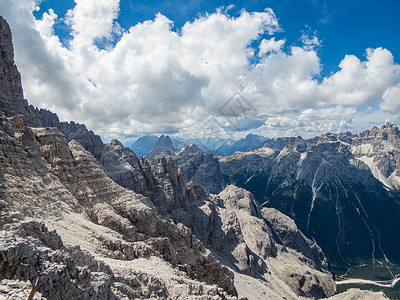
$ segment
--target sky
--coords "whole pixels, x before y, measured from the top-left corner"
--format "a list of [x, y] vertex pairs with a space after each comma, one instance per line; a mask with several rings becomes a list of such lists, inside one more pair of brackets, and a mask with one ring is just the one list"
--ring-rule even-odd
[[220, 137], [237, 139], [253, 132], [268, 137], [301, 135], [306, 138], [329, 132], [357, 132], [390, 122], [398, 123], [400, 115], [400, 0], [270, 0], [226, 1], [190, 0], [186, 1], [82, 0], [0, 0], [0, 13], [9, 23], [12, 30], [16, 63], [21, 74], [25, 98], [35, 106], [48, 109], [58, 114], [61, 120], [83, 123], [106, 141], [117, 138], [126, 144], [145, 134], [164, 134], [202, 139]]

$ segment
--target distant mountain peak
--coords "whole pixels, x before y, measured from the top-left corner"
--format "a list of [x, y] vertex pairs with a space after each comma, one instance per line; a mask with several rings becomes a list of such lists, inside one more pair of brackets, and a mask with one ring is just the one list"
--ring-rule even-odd
[[155, 135], [144, 135], [139, 138], [131, 145], [130, 149], [134, 151], [137, 156], [144, 156], [152, 149], [159, 138]]
[[173, 155], [174, 151], [170, 137], [165, 135], [161, 135], [159, 139], [156, 142], [153, 148], [147, 153], [146, 158], [150, 159], [162, 155]]
[[155, 145], [155, 147], [171, 147], [172, 150], [172, 142], [169, 136], [167, 135], [161, 135], [159, 139], [157, 141]]

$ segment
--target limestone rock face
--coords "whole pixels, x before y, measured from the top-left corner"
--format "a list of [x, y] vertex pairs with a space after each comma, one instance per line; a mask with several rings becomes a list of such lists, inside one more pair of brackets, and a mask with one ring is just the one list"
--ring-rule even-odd
[[[39, 223], [35, 221], [25, 221], [20, 223], [7, 225], [0, 233], [0, 254], [2, 258], [0, 262], [1, 279], [14, 278], [21, 280], [34, 282], [38, 279], [38, 290], [49, 299], [117, 299], [112, 291], [112, 271], [107, 265], [97, 260], [87, 252], [83, 252], [78, 248], [65, 248], [59, 235], [53, 231], [49, 232], [43, 223]], [[73, 283], [79, 280], [79, 284]]]
[[[14, 131], [12, 137], [2, 130], [1, 153], [8, 153], [1, 156], [2, 207], [0, 220], [1, 228], [7, 232], [19, 226], [27, 216], [43, 222], [49, 227], [60, 232], [60, 236], [47, 237], [45, 228], [43, 245], [38, 243], [38, 247], [51, 247], [55, 252], [65, 239], [68, 245], [63, 251], [77, 250], [73, 261], [79, 260], [83, 253], [80, 247], [96, 255], [99, 262], [103, 261], [106, 274], [99, 277], [98, 282], [89, 275], [99, 273], [98, 268], [88, 272], [88, 281], [94, 284], [93, 290], [104, 290], [108, 294], [99, 298], [110, 299], [128, 294], [140, 298], [145, 296], [152, 297], [156, 296], [158, 292], [149, 292], [147, 281], [142, 278], [137, 284], [142, 287], [142, 291], [131, 292], [128, 284], [137, 277], [146, 275], [138, 271], [134, 276], [130, 274], [120, 274], [117, 281], [113, 276], [113, 265], [118, 265], [118, 261], [142, 258], [160, 257], [168, 265], [187, 281], [196, 280], [207, 285], [218, 285], [220, 289], [204, 288], [219, 296], [236, 293], [233, 283], [233, 276], [228, 269], [219, 265], [210, 252], [194, 237], [189, 229], [181, 224], [176, 225], [159, 217], [151, 201], [142, 195], [137, 194], [118, 185], [107, 175], [104, 169], [93, 156], [74, 140], [68, 143], [63, 134], [57, 128], [29, 128], [14, 120], [7, 128]], [[13, 278], [32, 281], [34, 276], [25, 264], [16, 263], [2, 254], [1, 264], [4, 278]], [[7, 250], [7, 253], [18, 251], [14, 257], [29, 257], [28, 252], [37, 257], [35, 248], [23, 240], [19, 250]], [[70, 297], [65, 291], [57, 291], [47, 290], [47, 285], [39, 285], [39, 291], [50, 299]], [[36, 238], [39, 233], [29, 229], [27, 233], [17, 230], [11, 240]], [[63, 282], [72, 276], [67, 273], [61, 277], [52, 278], [55, 285], [66, 286]], [[36, 269], [44, 268], [45, 259], [27, 264]], [[70, 296], [74, 298], [91, 299], [90, 292], [88, 296]], [[155, 284], [157, 291], [166, 283]], [[189, 285], [184, 285], [184, 289], [188, 294]], [[3, 247], [14, 249], [15, 244]], [[84, 283], [76, 279], [77, 286]], [[162, 293], [170, 293], [166, 287]], [[116, 290], [111, 289], [118, 282]], [[5, 235], [2, 241], [8, 241]], [[78, 287], [72, 287], [67, 290], [73, 290]]]
[[135, 153], [128, 148], [124, 147], [118, 140], [112, 140], [110, 144], [105, 144], [101, 157], [100, 162], [103, 166], [111, 178], [120, 185], [141, 194], [148, 196], [151, 194], [148, 192], [154, 189], [153, 180], [150, 174], [147, 173]]
[[[0, 281], [0, 294], [3, 298], [1, 299], [28, 299], [29, 296], [32, 290], [32, 285], [28, 282], [17, 280], [4, 279]], [[35, 292], [33, 300], [46, 300], [46, 298], [42, 296], [39, 292]]]
[[7, 118], [17, 115], [24, 115], [25, 123], [31, 126], [38, 126], [39, 123], [30, 110], [26, 101], [24, 100], [21, 81], [21, 77], [14, 62], [14, 54], [11, 37], [11, 30], [5, 19], [0, 16], [0, 54], [1, 52], [0, 61], [0, 93], [1, 109]]
[[65, 136], [68, 141], [75, 140], [78, 142], [97, 159], [99, 160], [102, 154], [104, 146], [100, 136], [94, 134], [93, 131], [87, 129], [85, 125], [76, 123], [72, 121], [70, 122], [60, 122], [57, 115], [45, 109], [40, 109], [36, 108], [31, 105], [30, 108], [40, 122], [41, 126], [46, 127], [55, 127], [59, 129]]
[[224, 189], [225, 185], [218, 159], [211, 154], [203, 151], [198, 148], [198, 146], [192, 144], [181, 148], [179, 151], [177, 151], [173, 157], [174, 161], [181, 167], [187, 180], [199, 185], [203, 187], [208, 193], [217, 194]]
[[277, 239], [281, 241], [284, 246], [291, 248], [297, 251], [302, 254], [316, 263], [316, 268], [320, 270], [321, 269], [328, 269], [328, 263], [320, 247], [306, 237], [304, 235], [297, 227], [294, 221], [290, 218], [277, 210], [273, 208], [262, 208], [261, 212], [263, 217], [273, 228], [277, 235]]
[[[199, 228], [193, 230], [210, 249], [214, 249], [216, 255], [223, 258], [226, 263], [241, 273], [265, 280], [266, 285], [271, 284], [274, 288], [285, 286], [290, 288], [285, 292], [292, 297], [301, 296], [317, 298], [321, 298], [333, 295], [336, 291], [336, 287], [331, 275], [328, 270], [326, 259], [319, 248], [314, 250], [322, 256], [312, 256], [313, 250], [309, 245], [313, 243], [303, 236], [303, 249], [283, 243], [278, 231], [287, 232], [291, 230], [289, 222], [282, 222], [276, 226], [264, 218], [261, 210], [253, 195], [246, 190], [230, 185], [222, 191], [219, 195], [211, 197], [210, 202], [206, 203], [199, 207], [203, 213], [197, 213]], [[206, 236], [201, 236], [202, 231]]]

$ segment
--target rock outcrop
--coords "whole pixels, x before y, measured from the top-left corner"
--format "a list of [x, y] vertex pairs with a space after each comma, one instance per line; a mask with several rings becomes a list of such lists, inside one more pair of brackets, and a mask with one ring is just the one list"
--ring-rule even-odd
[[29, 109], [27, 101], [24, 99], [22, 90], [21, 77], [14, 62], [14, 54], [11, 36], [11, 31], [9, 26], [3, 17], [0, 16], [0, 64], [2, 68], [0, 70], [0, 85], [1, 109], [7, 118], [17, 115], [23, 115], [26, 123], [30, 126], [39, 126], [37, 120]]
[[224, 189], [225, 185], [218, 159], [211, 154], [199, 149], [197, 145], [192, 144], [184, 147], [177, 151], [173, 157], [174, 161], [182, 168], [187, 180], [203, 187], [208, 193], [217, 194]]
[[49, 110], [36, 108], [31, 105], [30, 108], [38, 120], [42, 127], [55, 127], [59, 129], [65, 136], [68, 141], [74, 140], [78, 142], [97, 159], [100, 160], [103, 150], [104, 146], [100, 136], [94, 134], [93, 131], [87, 129], [85, 125], [73, 122], [60, 122], [58, 116], [50, 111]]
[[[189, 229], [182, 225], [176, 225], [159, 217], [149, 199], [119, 186], [107, 176], [103, 168], [94, 157], [75, 141], [67, 142], [63, 134], [55, 128], [29, 128], [14, 121], [19, 127], [10, 124], [15, 131], [13, 137], [2, 132], [2, 151], [8, 153], [1, 162], [2, 178], [2, 213], [0, 221], [3, 230], [8, 230], [13, 223], [19, 224], [28, 217], [35, 218], [60, 233], [60, 241], [68, 240], [68, 251], [78, 246], [96, 255], [98, 260], [106, 265], [109, 271], [109, 288], [105, 299], [112, 299], [112, 295], [134, 297], [144, 297], [148, 282], [143, 282], [143, 293], [139, 291], [131, 292], [128, 283], [141, 274], [120, 276], [116, 280], [113, 276], [113, 262], [118, 266], [118, 261], [142, 258], [160, 257], [165, 263], [178, 270], [180, 275], [207, 285], [220, 284], [220, 289], [209, 288], [210, 292], [222, 296], [226, 293], [235, 294], [231, 272], [219, 265], [210, 252], [194, 237]], [[14, 257], [2, 256], [3, 278], [34, 280], [29, 267], [37, 269], [45, 268], [45, 259], [27, 264], [16, 263], [16, 257], [22, 259], [27, 255], [18, 252]], [[46, 297], [54, 299], [52, 291], [47, 291], [46, 279], [43, 284], [39, 284], [39, 291]], [[68, 280], [71, 276], [52, 278], [56, 285], [65, 286], [64, 280]], [[156, 293], [163, 286], [162, 281], [157, 286], [156, 292], [149, 293], [149, 297], [160, 296]], [[98, 274], [99, 270], [95, 269], [90, 272], [87, 280], [94, 284], [95, 280], [89, 277], [92, 272]], [[28, 248], [17, 251], [30, 251], [36, 258], [35, 249]], [[30, 159], [25, 149], [30, 149], [32, 156], [36, 156], [35, 160]], [[78, 248], [75, 261], [84, 253]], [[111, 285], [120, 287], [115, 291], [111, 291]], [[91, 299], [90, 297], [78, 296], [73, 298]], [[77, 280], [71, 280], [78, 285], [82, 283]], [[36, 234], [29, 231], [29, 238]], [[171, 293], [164, 289], [163, 294]], [[19, 231], [17, 236], [24, 237]], [[38, 248], [47, 246], [38, 244]], [[21, 277], [24, 272], [28, 275]]]
[[174, 150], [173, 149], [172, 142], [169, 136], [162, 135], [157, 141], [152, 149], [147, 153], [145, 157], [149, 159], [151, 159], [160, 156], [169, 156], [173, 155]]
[[251, 193], [243, 189], [231, 185], [226, 188], [218, 195], [212, 196], [209, 201], [204, 202], [194, 214], [196, 227], [192, 229], [194, 233], [228, 265], [239, 272], [261, 280], [272, 290], [278, 293], [280, 289], [285, 290], [285, 296], [294, 299], [298, 296], [321, 298], [333, 295], [337, 289], [328, 270], [327, 260], [318, 246], [307, 247], [313, 243], [302, 235], [301, 247], [282, 242], [282, 232], [288, 232], [294, 230], [289, 224], [284, 222], [276, 229], [274, 224], [264, 217], [262, 211]]

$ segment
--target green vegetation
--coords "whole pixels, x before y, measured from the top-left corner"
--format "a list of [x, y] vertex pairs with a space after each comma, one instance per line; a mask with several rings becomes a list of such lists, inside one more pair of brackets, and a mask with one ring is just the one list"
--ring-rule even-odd
[[[362, 264], [358, 266], [353, 267], [348, 270], [343, 274], [337, 276], [337, 281], [355, 278], [360, 279], [375, 281], [385, 285], [389, 285], [393, 282], [393, 277], [400, 278], [400, 266], [389, 262], [382, 261], [378, 262], [366, 264]], [[400, 299], [400, 281], [393, 287], [383, 287], [372, 284], [363, 283], [351, 284], [346, 284], [338, 285], [338, 293], [344, 292], [352, 288], [356, 288], [364, 290], [369, 290], [377, 292], [382, 291], [391, 299]]]
[[338, 293], [341, 293], [346, 291], [349, 289], [353, 288], [357, 288], [363, 290], [368, 290], [372, 291], [377, 292], [383, 291], [388, 298], [393, 299], [400, 299], [400, 283], [397, 283], [394, 287], [390, 288], [377, 286], [376, 285], [368, 284], [350, 284], [338, 285]]

